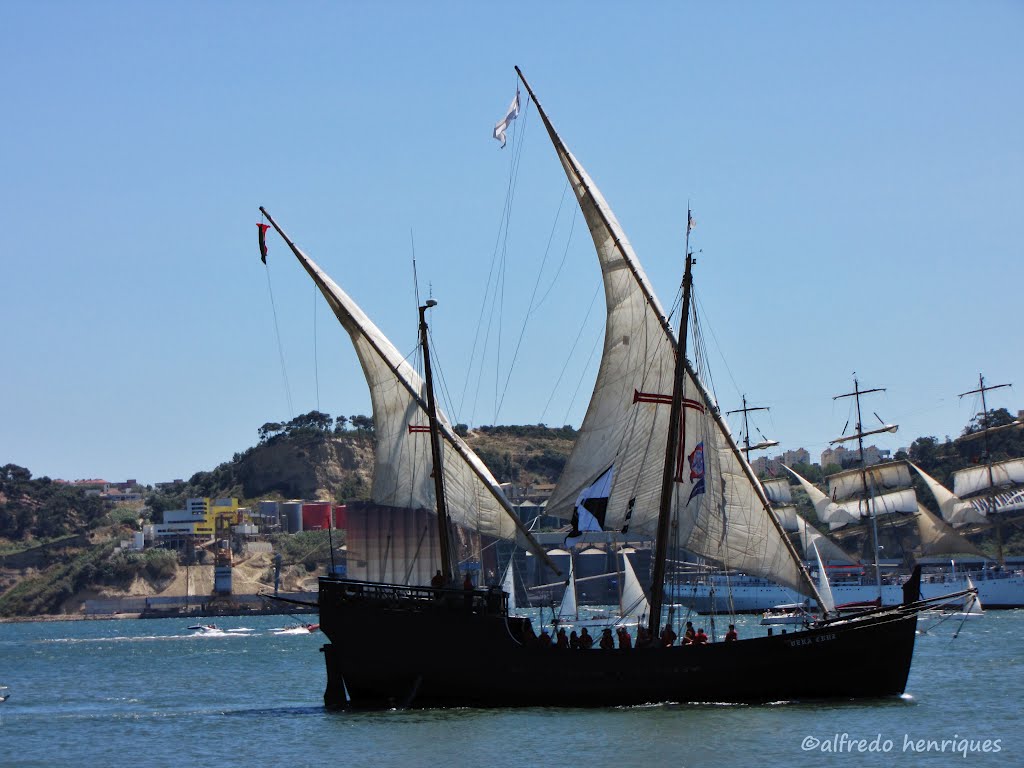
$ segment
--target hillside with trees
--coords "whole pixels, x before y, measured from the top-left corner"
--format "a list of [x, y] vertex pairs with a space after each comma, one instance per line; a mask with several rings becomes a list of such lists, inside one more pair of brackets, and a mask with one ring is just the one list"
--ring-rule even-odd
[[[150, 489], [141, 508], [110, 508], [98, 497], [72, 485], [44, 477], [34, 478], [29, 469], [10, 463], [0, 468], [0, 616], [58, 612], [71, 596], [87, 589], [117, 590], [143, 581], [156, 590], [174, 578], [178, 567], [173, 553], [153, 549], [142, 553], [116, 552], [117, 544], [149, 520], [160, 520], [164, 510], [180, 509], [189, 497], [238, 497], [244, 506], [263, 498], [303, 498], [348, 502], [369, 498], [374, 460], [374, 427], [372, 418], [364, 415], [338, 416], [312, 411], [284, 422], [267, 422], [255, 431], [258, 443], [209, 471], [197, 472], [187, 481]], [[519, 486], [555, 483], [570, 453], [577, 434], [572, 427], [551, 428], [541, 425], [457, 427], [456, 431], [476, 451], [498, 480]], [[985, 440], [969, 439], [981, 431], [983, 420], [978, 416], [957, 439], [917, 438], [897, 459], [908, 458], [946, 485], [955, 470], [985, 462]], [[989, 443], [992, 461], [1024, 456], [1024, 429], [1010, 428], [992, 434]], [[1007, 528], [1006, 554], [1024, 553], [1024, 536]], [[1014, 420], [1008, 411], [1000, 409], [988, 413], [989, 426], [1011, 425]], [[29, 568], [4, 566], [28, 552], [37, 553], [39, 564]], [[794, 493], [803, 514], [814, 522], [814, 510], [799, 490]], [[813, 480], [821, 480], [822, 469], [814, 465], [795, 468]], [[930, 494], [920, 487], [917, 496], [934, 509]]]

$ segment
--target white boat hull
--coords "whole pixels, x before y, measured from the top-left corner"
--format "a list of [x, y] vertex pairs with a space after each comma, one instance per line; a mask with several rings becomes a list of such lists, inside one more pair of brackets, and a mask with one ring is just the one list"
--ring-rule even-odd
[[[792, 591], [761, 579], [742, 576], [730, 579], [731, 587], [723, 579], [708, 583], [681, 584], [671, 592], [675, 601], [699, 613], [760, 613], [780, 604], [798, 602], [806, 598]], [[1024, 574], [989, 579], [972, 572], [971, 577], [984, 610], [1024, 607]], [[921, 593], [923, 598], [938, 597], [968, 588], [966, 575], [933, 574], [922, 577]], [[871, 602], [878, 598], [878, 587], [874, 584], [843, 585], [834, 583], [831, 587], [836, 605]], [[886, 606], [898, 605], [902, 600], [902, 584], [882, 584], [882, 604]], [[730, 611], [730, 593], [733, 606]]]

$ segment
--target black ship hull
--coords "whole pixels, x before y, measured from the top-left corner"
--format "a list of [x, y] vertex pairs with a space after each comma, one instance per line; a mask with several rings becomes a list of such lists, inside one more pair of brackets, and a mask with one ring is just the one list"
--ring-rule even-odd
[[787, 700], [836, 699], [895, 696], [904, 692], [913, 654], [917, 611], [906, 605], [783, 635], [701, 645], [605, 650], [565, 650], [533, 644], [526, 620], [505, 615], [503, 593], [495, 590], [464, 594], [457, 590], [444, 591], [322, 579], [319, 599], [321, 628], [332, 642], [322, 647], [327, 666], [326, 706], [334, 708], [446, 707], [617, 706], [662, 702], [723, 702], [756, 703]]

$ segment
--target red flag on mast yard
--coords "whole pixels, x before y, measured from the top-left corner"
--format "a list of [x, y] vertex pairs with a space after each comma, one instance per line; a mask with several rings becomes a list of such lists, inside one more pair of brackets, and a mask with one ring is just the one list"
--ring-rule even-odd
[[268, 251], [265, 238], [266, 232], [269, 228], [270, 225], [263, 223], [256, 223], [259, 230], [259, 245], [262, 263], [266, 264], [267, 255]]

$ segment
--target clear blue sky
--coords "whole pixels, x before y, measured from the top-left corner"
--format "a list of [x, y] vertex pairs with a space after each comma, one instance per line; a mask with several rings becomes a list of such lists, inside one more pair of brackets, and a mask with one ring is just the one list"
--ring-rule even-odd
[[[161, 481], [209, 469], [256, 442], [258, 426], [318, 407], [334, 415], [371, 412], [364, 381], [346, 337], [282, 243], [271, 237], [270, 274], [291, 400], [284, 386], [266, 271], [258, 260], [255, 223], [262, 203], [405, 352], [416, 343], [410, 240], [414, 239], [421, 287], [439, 301], [432, 328], [456, 421], [579, 425], [590, 389], [603, 310], [582, 323], [600, 277], [583, 221], [557, 214], [565, 179], [532, 108], [522, 116], [505, 151], [489, 135], [515, 91], [513, 64], [523, 68], [565, 140], [608, 198], [666, 306], [678, 290], [687, 199], [695, 209], [699, 291], [721, 407], [737, 408], [741, 394], [773, 410], [757, 426], [785, 448], [806, 447], [815, 458], [847, 421], [848, 407], [831, 396], [850, 390], [855, 370], [865, 386], [889, 388], [865, 406], [902, 429], [877, 444], [894, 449], [921, 435], [956, 435], [974, 411], [955, 394], [973, 388], [979, 375], [1018, 386], [993, 395], [993, 405], [1019, 409], [1024, 372], [1020, 348], [1024, 187], [1024, 5], [1019, 2], [799, 3], [533, 3], [247, 3], [3, 2], [5, 83], [0, 137], [0, 322], [4, 338], [0, 398], [0, 462], [26, 466], [37, 476]], [[470, 356], [499, 230], [512, 156], [522, 151], [506, 251], [501, 357], [493, 341], [480, 384]], [[539, 290], [548, 297], [527, 324], [507, 395], [496, 415], [493, 371], [506, 375], [549, 237], [552, 243]], [[558, 388], [554, 384], [581, 328], [582, 333]]]

